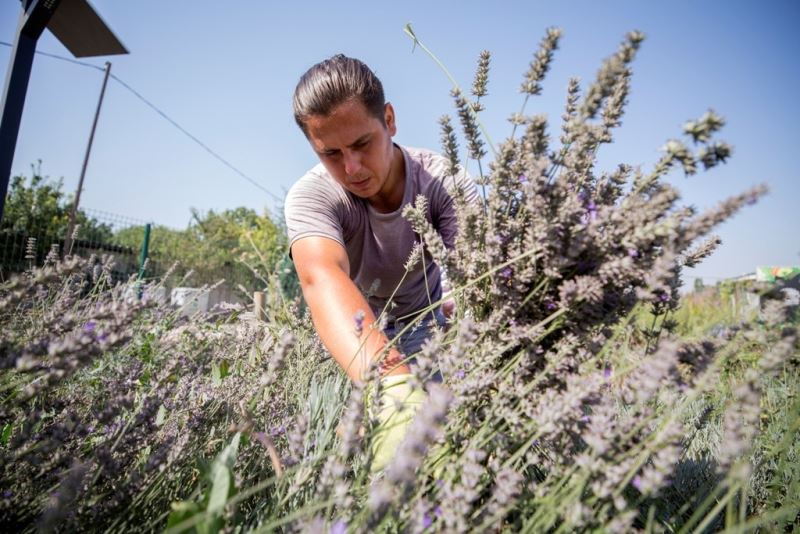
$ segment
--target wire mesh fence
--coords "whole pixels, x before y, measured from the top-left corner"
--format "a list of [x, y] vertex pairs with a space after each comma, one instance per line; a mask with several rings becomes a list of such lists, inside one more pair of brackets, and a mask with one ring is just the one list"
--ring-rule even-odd
[[112, 275], [113, 279], [121, 281], [138, 271], [145, 221], [91, 209], [80, 209], [76, 216], [76, 224], [71, 236], [67, 240], [68, 218], [42, 216], [33, 210], [24, 217], [16, 217], [12, 220], [4, 219], [0, 228], [0, 280], [6, 280], [11, 275], [42, 264], [49, 253], [60, 257], [69, 254], [85, 257], [113, 255], [115, 259]]
[[263, 290], [270, 274], [277, 274], [287, 293], [294, 294], [298, 292], [293, 269], [288, 256], [268, 260], [267, 265], [242, 256], [242, 249], [237, 240], [228, 235], [219, 236], [220, 228], [212, 228], [200, 221], [184, 230], [178, 230], [145, 221], [100, 210], [83, 208], [78, 211], [74, 230], [68, 240], [69, 221], [66, 210], [48, 211], [32, 202], [30, 209], [16, 211], [13, 217], [4, 218], [0, 225], [0, 282], [6, 281], [12, 275], [43, 264], [49, 254], [59, 256], [74, 255], [88, 258], [93, 255], [99, 259], [110, 254], [114, 258], [111, 275], [114, 282], [124, 282], [134, 275], [147, 279], [163, 278], [168, 271], [169, 276], [163, 285], [168, 294], [178, 286], [184, 290], [212, 286], [223, 280], [217, 291], [225, 300], [246, 301], [254, 291]]

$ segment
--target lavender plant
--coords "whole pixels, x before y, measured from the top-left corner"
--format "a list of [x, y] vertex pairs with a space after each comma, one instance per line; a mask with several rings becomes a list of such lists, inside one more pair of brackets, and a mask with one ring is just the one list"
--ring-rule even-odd
[[[621, 124], [631, 84], [631, 64], [645, 36], [632, 31], [586, 89], [571, 79], [558, 140], [551, 140], [545, 116], [525, 114], [531, 97], [539, 94], [561, 38], [561, 30], [549, 28], [522, 81], [523, 107], [511, 117], [511, 137], [495, 146], [481, 122], [492, 56], [483, 51], [470, 95], [456, 86], [453, 95], [467, 150], [462, 160], [451, 118], [441, 119], [444, 150], [454, 175], [476, 159], [484, 200], [474, 206], [454, 187], [460, 225], [455, 247], [448, 251], [430, 225], [423, 200], [405, 212], [423, 241], [408, 262], [436, 261], [446, 269], [457, 304], [457, 316], [426, 343], [412, 368], [415, 388], [427, 388], [428, 398], [393, 461], [382, 474], [371, 471], [376, 379], [352, 386], [322, 347], [299, 303], [282, 293], [278, 276], [263, 278], [268, 294], [265, 322], [237, 305], [186, 318], [155, 297], [162, 282], [111, 284], [109, 258], [55, 258], [0, 286], [1, 440], [0, 523], [19, 530], [106, 530], [347, 532], [588, 531], [680, 531], [776, 529], [795, 519], [800, 481], [797, 390], [800, 380], [795, 312], [770, 303], [760, 318], [747, 318], [724, 336], [679, 337], [681, 268], [697, 264], [719, 243], [709, 232], [766, 190], [759, 186], [703, 213], [679, 205], [679, 193], [664, 180], [672, 169], [691, 175], [727, 161], [732, 148], [714, 137], [725, 122], [714, 111], [684, 125], [685, 140], [667, 140], [660, 160], [649, 170], [622, 164], [608, 171], [597, 168], [596, 153]], [[437, 366], [445, 379], [441, 385], [429, 384]]]
[[[0, 336], [3, 400], [0, 413], [2, 431], [2, 524], [24, 529], [50, 530], [98, 528], [118, 530], [163, 528], [173, 502], [179, 517], [194, 508], [179, 503], [206, 503], [195, 523], [215, 526], [231, 517], [224, 504], [234, 491], [220, 498], [216, 479], [228, 472], [235, 458], [247, 476], [237, 473], [237, 487], [281, 471], [284, 462], [279, 456], [266, 454], [265, 444], [278, 443], [283, 449], [288, 405], [295, 399], [279, 387], [283, 376], [296, 372], [287, 365], [296, 349], [309, 357], [319, 346], [298, 334], [306, 328], [295, 316], [287, 320], [283, 301], [269, 310], [280, 323], [262, 323], [238, 305], [188, 318], [155, 298], [163, 281], [143, 283], [133, 280], [113, 287], [110, 276], [113, 259], [54, 258], [43, 267], [26, 272], [0, 287]], [[238, 453], [229, 452], [224, 463], [209, 463], [238, 430], [243, 437]]]
[[[433, 259], [446, 268], [463, 316], [440, 351], [446, 383], [456, 394], [443, 446], [450, 465], [444, 470], [445, 489], [461, 480], [460, 470], [476, 448], [486, 456], [539, 482], [519, 493], [517, 524], [527, 530], [547, 530], [568, 524], [569, 528], [605, 528], [642, 520], [640, 506], [665, 488], [680, 458], [685, 405], [712, 385], [715, 368], [690, 360], [710, 357], [666, 336], [626, 363], [608, 352], [613, 328], [640, 303], [649, 303], [658, 317], [677, 307], [681, 265], [693, 266], [714, 249], [716, 237], [692, 249], [711, 229], [766, 192], [762, 185], [730, 199], [704, 214], [678, 205], [679, 193], [662, 179], [676, 166], [688, 176], [726, 161], [731, 147], [713, 137], [725, 122], [712, 111], [683, 127], [697, 151], [672, 138], [663, 148], [664, 155], [649, 172], [622, 164], [609, 173], [596, 169], [596, 153], [620, 125], [630, 86], [631, 64], [645, 36], [633, 31], [605, 63], [581, 98], [578, 81], [570, 81], [560, 144], [551, 149], [544, 117], [516, 114], [511, 121], [523, 130], [497, 146], [488, 174], [477, 177], [489, 192], [483, 205], [467, 205], [456, 191], [461, 227], [454, 250], [446, 250], [428, 221], [423, 200], [405, 212]], [[480, 163], [486, 153], [478, 130], [480, 106], [476, 107], [456, 88], [453, 93], [470, 158]], [[561, 33], [549, 29], [522, 85], [527, 97], [538, 92]], [[482, 528], [504, 518], [495, 516], [482, 522], [480, 503], [459, 520], [444, 518], [440, 527], [459, 530]], [[448, 119], [442, 119], [444, 144], [453, 170], [460, 169], [455, 137]], [[757, 398], [745, 395], [747, 381], [735, 405], [758, 415]], [[419, 494], [446, 499], [447, 491], [428, 485]], [[678, 358], [689, 359], [697, 373], [683, 377]], [[408, 27], [415, 44], [424, 47]], [[668, 519], [681, 525], [682, 517]], [[666, 405], [676, 410], [665, 415]], [[491, 478], [482, 487], [491, 489]], [[459, 362], [448, 370], [447, 362]]]

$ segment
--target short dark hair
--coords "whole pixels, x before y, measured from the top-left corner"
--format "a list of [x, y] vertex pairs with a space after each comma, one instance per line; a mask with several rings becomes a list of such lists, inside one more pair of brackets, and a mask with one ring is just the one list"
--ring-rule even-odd
[[327, 116], [339, 105], [354, 99], [360, 100], [369, 113], [385, 124], [384, 114], [385, 100], [382, 84], [369, 67], [358, 59], [348, 57], [342, 54], [338, 54], [313, 66], [302, 75], [295, 89], [293, 100], [293, 108], [295, 121], [307, 137], [308, 133], [304, 122], [311, 116], [316, 115]]

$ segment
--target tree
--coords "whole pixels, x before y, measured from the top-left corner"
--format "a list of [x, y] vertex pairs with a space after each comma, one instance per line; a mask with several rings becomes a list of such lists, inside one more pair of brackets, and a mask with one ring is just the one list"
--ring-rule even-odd
[[[40, 262], [53, 244], [63, 245], [68, 226], [72, 199], [63, 192], [63, 179], [53, 180], [41, 173], [41, 160], [31, 166], [31, 176], [16, 175], [12, 178], [6, 200], [2, 222], [0, 224], [0, 246], [4, 252], [0, 260], [0, 265], [4, 270], [16, 270], [16, 266], [24, 257], [24, 249], [29, 238], [36, 238], [36, 259]], [[80, 208], [76, 214], [76, 222], [81, 228], [79, 238], [97, 243], [108, 243], [113, 234], [111, 227], [87, 216]]]
[[[279, 268], [284, 269], [282, 262], [285, 255], [285, 234], [267, 212], [261, 215], [249, 208], [239, 207], [218, 212], [211, 210], [203, 214], [196, 209], [192, 210], [193, 222], [186, 230], [176, 230], [161, 226], [154, 226], [151, 230], [149, 252], [152, 259], [149, 275], [160, 275], [174, 263], [178, 261], [177, 276], [181, 276], [190, 270], [194, 273], [189, 283], [196, 285], [204, 283], [213, 283], [223, 278], [233, 286], [240, 284], [251, 290], [263, 286], [262, 278]], [[118, 231], [115, 237], [115, 241], [131, 246], [142, 241], [143, 227], [137, 226]]]
[[[157, 225], [151, 228], [149, 254], [151, 259], [148, 275], [162, 275], [173, 263], [178, 262], [177, 276], [181, 276], [190, 270], [195, 273], [189, 283], [196, 285], [215, 282], [224, 277], [233, 287], [240, 283], [250, 290], [263, 286], [262, 278], [279, 270], [284, 287], [294, 288], [294, 271], [286, 253], [285, 232], [267, 212], [261, 215], [251, 208], [239, 207], [218, 212], [192, 210], [193, 222], [186, 230], [177, 230]], [[41, 263], [53, 244], [63, 246], [68, 227], [72, 198], [63, 192], [63, 179], [53, 180], [42, 174], [40, 161], [31, 166], [31, 177], [19, 176], [12, 177], [0, 231], [0, 275], [26, 268], [30, 262], [26, 258], [26, 243], [31, 236], [36, 239], [35, 262]], [[105, 244], [112, 242], [137, 252], [142, 245], [145, 227], [139, 225], [113, 231], [112, 227], [87, 216], [80, 208], [76, 214], [76, 223], [80, 225], [79, 240]], [[135, 259], [132, 255], [129, 260], [135, 269]]]

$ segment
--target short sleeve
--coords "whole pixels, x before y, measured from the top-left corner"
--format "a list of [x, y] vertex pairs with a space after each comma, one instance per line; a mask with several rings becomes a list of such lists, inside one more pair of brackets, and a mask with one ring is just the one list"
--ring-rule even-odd
[[308, 173], [295, 183], [290, 190], [285, 201], [284, 213], [290, 248], [293, 243], [299, 239], [310, 236], [319, 236], [331, 238], [344, 246], [343, 226], [337, 210], [337, 200], [341, 193], [337, 191], [330, 182], [323, 177], [313, 173]]

